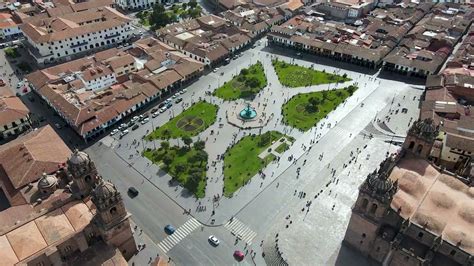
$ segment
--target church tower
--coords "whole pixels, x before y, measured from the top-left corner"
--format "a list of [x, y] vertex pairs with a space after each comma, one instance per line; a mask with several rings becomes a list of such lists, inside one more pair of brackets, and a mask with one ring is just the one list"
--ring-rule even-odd
[[128, 260], [137, 251], [135, 242], [131, 228], [129, 219], [130, 215], [125, 208], [121, 195], [113, 184], [103, 180], [100, 176], [96, 186], [91, 194], [91, 198], [97, 209], [96, 215], [94, 219], [100, 234], [106, 243], [119, 249], [124, 257]]
[[83, 198], [89, 195], [93, 188], [95, 184], [98, 174], [96, 168], [94, 164], [91, 160], [88, 154], [80, 151], [76, 149], [68, 160], [67, 163], [68, 176], [73, 180], [73, 191], [74, 195], [78, 198]]
[[439, 132], [439, 127], [435, 126], [433, 120], [430, 119], [416, 120], [409, 130], [403, 146], [404, 151], [405, 151], [419, 157], [427, 159], [430, 155], [431, 149], [437, 136]]
[[391, 172], [396, 163], [398, 157], [394, 157], [390, 156], [381, 163], [379, 170], [369, 174], [364, 182], [359, 189], [359, 194], [355, 205], [353, 206], [351, 218], [345, 235], [344, 242], [357, 250], [363, 254], [369, 256], [375, 240], [384, 218], [388, 211], [393, 197], [397, 190], [397, 182], [393, 183], [389, 178]]

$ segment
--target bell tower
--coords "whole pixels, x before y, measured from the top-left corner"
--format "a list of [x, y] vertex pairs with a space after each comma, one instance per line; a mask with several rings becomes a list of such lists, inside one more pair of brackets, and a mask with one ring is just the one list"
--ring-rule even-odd
[[91, 198], [97, 209], [96, 216], [94, 217], [94, 221], [104, 241], [108, 244], [118, 248], [124, 257], [128, 260], [137, 250], [135, 242], [131, 228], [129, 219], [131, 215], [126, 210], [120, 193], [112, 183], [105, 181], [100, 177], [98, 177], [96, 186], [91, 194]]
[[68, 160], [67, 163], [68, 176], [73, 180], [73, 191], [74, 195], [78, 198], [83, 198], [89, 195], [91, 191], [95, 184], [95, 181], [98, 175], [95, 165], [91, 160], [88, 154], [80, 151], [76, 149]]
[[390, 156], [381, 163], [379, 170], [369, 174], [364, 182], [359, 189], [359, 194], [355, 204], [352, 209], [352, 214], [344, 239], [344, 243], [346, 243], [368, 257], [374, 242], [392, 200], [397, 190], [397, 181], [393, 182], [390, 180], [389, 176], [399, 157]]
[[433, 119], [416, 120], [408, 131], [408, 133], [404, 143], [403, 144], [403, 149], [407, 152], [419, 157], [427, 159], [430, 155], [431, 149], [437, 136], [439, 132], [439, 127], [434, 125]]

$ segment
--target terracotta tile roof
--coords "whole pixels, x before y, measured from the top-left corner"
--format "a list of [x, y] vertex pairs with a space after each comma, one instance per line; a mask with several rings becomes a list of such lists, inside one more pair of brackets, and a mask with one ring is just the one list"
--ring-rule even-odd
[[67, 218], [63, 213], [61, 209], [57, 209], [50, 212], [46, 215], [40, 217], [35, 220], [37, 226], [43, 237], [48, 245], [51, 245], [69, 235], [74, 234], [74, 229], [69, 222]]
[[12, 248], [20, 261], [28, 257], [46, 247], [48, 246], [41, 233], [36, 225], [34, 221], [32, 221], [7, 234], [5, 234]]
[[[59, 17], [48, 18], [32, 20], [23, 24], [21, 28], [24, 34], [28, 36], [33, 42], [42, 43], [62, 40], [84, 34], [94, 32], [96, 32], [118, 26], [131, 21], [129, 18], [112, 8], [108, 7], [103, 7], [99, 8], [94, 8], [79, 12], [65, 14]], [[93, 21], [98, 19], [100, 22], [89, 23], [81, 25], [78, 25], [88, 21]], [[54, 29], [51, 33], [46, 27], [50, 25]]]
[[39, 179], [42, 173], [52, 173], [58, 170], [58, 165], [66, 162], [71, 153], [70, 149], [66, 146], [62, 140], [51, 127], [48, 125], [18, 138], [0, 146], [0, 165], [4, 170], [13, 185], [17, 189]]
[[20, 98], [13, 96], [8, 97], [0, 97], [0, 126], [7, 125], [13, 122], [22, 118], [26, 120], [28, 115], [30, 112], [28, 108], [24, 105]]
[[114, 57], [109, 60], [107, 60], [107, 62], [113, 70], [135, 63], [134, 57], [132, 55], [128, 54], [124, 55], [122, 55], [115, 57]]
[[93, 217], [93, 214], [88, 206], [82, 202], [79, 202], [71, 202], [61, 207], [61, 209], [65, 216], [76, 232], [80, 231], [90, 223]]
[[0, 29], [9, 28], [14, 27], [18, 25], [13, 19], [11, 14], [7, 13], [0, 13]]
[[19, 260], [11, 246], [6, 236], [4, 235], [0, 237], [0, 249], [2, 252], [2, 264], [7, 265], [15, 265]]
[[167, 70], [165, 71], [160, 73], [149, 77], [150, 82], [155, 86], [160, 89], [164, 89], [176, 82], [182, 79], [182, 78], [176, 71], [172, 70]]
[[474, 232], [474, 205], [473, 188], [468, 186], [452, 176], [441, 173], [438, 171], [426, 161], [421, 159], [403, 159], [393, 170], [389, 177], [394, 181], [398, 179], [398, 190], [395, 194], [391, 203], [391, 208], [395, 211], [400, 210], [400, 216], [412, 222], [438, 236], [454, 246], [456, 246], [470, 254], [474, 254], [474, 234], [466, 232]]

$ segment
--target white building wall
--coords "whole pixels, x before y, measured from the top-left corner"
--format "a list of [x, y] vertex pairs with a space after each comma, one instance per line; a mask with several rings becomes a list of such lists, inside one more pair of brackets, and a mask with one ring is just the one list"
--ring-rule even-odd
[[17, 26], [12, 26], [14, 27], [10, 27], [2, 28], [0, 34], [0, 38], [9, 38], [16, 35], [21, 35], [22, 33], [21, 29]]
[[157, 0], [115, 0], [116, 3], [121, 9], [126, 10], [136, 10], [152, 8], [155, 3], [160, 3], [163, 1]]
[[132, 33], [132, 29], [129, 22], [117, 27], [111, 28], [101, 31], [91, 33], [87, 33], [82, 35], [57, 41], [45, 43], [35, 43], [26, 35], [28, 41], [37, 51], [42, 58], [37, 58], [38, 63], [47, 63], [54, 60], [74, 55], [94, 49], [120, 42], [129, 37]]

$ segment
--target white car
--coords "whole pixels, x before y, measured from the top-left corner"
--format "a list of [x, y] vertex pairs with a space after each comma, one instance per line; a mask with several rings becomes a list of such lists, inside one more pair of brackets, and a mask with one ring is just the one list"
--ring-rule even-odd
[[134, 116], [131, 120], [132, 122], [136, 122], [139, 118], [138, 116]]
[[214, 235], [210, 235], [212, 236], [209, 236], [208, 240], [212, 245], [217, 246], [218, 246], [220, 242]]
[[130, 132], [128, 131], [130, 130], [126, 129], [122, 131], [121, 130], [120, 137], [122, 137], [128, 134]]
[[218, 68], [216, 68], [212, 71], [215, 73], [220, 69]]
[[141, 122], [142, 125], [147, 123], [148, 121], [149, 123], [149, 118], [147, 117], [148, 118], [144, 118]]
[[159, 115], [159, 111], [157, 111], [153, 113], [152, 116], [154, 118], [158, 116]]
[[110, 134], [112, 136], [119, 132], [119, 130], [117, 129], [113, 129]]
[[162, 113], [166, 111], [167, 109], [167, 107], [165, 106], [160, 109], [160, 113]]

